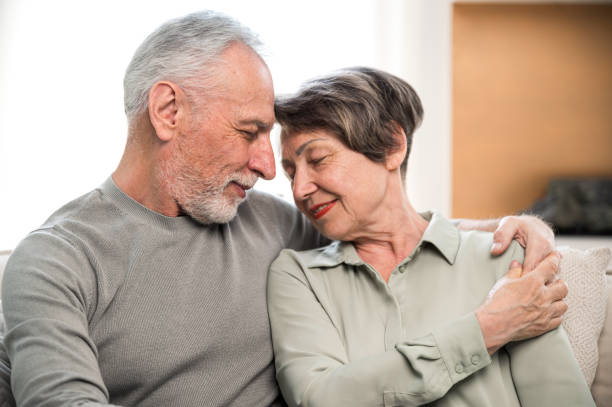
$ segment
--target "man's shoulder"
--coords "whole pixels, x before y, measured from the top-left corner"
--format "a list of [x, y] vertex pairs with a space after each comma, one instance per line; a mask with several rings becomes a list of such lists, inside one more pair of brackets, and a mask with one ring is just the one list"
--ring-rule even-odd
[[52, 213], [46, 221], [41, 225], [39, 229], [49, 229], [55, 226], [70, 222], [82, 220], [87, 222], [94, 221], [98, 218], [93, 215], [100, 211], [104, 212], [109, 209], [109, 203], [104, 201], [103, 194], [100, 188], [96, 188], [66, 203]]
[[57, 256], [62, 252], [74, 254], [79, 253], [86, 256], [88, 250], [98, 246], [113, 247], [112, 240], [118, 240], [119, 232], [128, 228], [127, 221], [121, 214], [121, 210], [105, 193], [102, 186], [94, 189], [65, 204], [58, 209], [39, 227], [29, 233], [19, 244], [11, 257], [17, 257], [20, 253], [28, 257], [38, 252], [41, 256]]
[[246, 224], [251, 233], [261, 233], [261, 238], [267, 236], [280, 241], [283, 247], [293, 248], [298, 250], [311, 248], [326, 244], [327, 240], [323, 238], [301, 212], [292, 204], [276, 196], [265, 192], [253, 190], [249, 192], [248, 198], [239, 208], [237, 219], [239, 224]]
[[99, 238], [101, 234], [107, 234], [114, 229], [119, 228], [121, 224], [124, 220], [118, 207], [104, 192], [102, 187], [98, 187], [68, 202], [55, 211], [50, 216], [41, 226], [30, 233], [30, 235], [39, 233], [43, 233], [62, 237], [68, 240], [90, 237], [93, 238]]
[[300, 213], [297, 208], [292, 204], [279, 196], [274, 195], [270, 193], [259, 190], [253, 190], [249, 192], [246, 204], [261, 211], [268, 211], [272, 213], [276, 211], [281, 210], [293, 215]]
[[246, 200], [240, 206], [238, 210], [238, 218], [246, 222], [259, 224], [262, 223], [267, 227], [277, 227], [284, 229], [291, 226], [296, 222], [303, 222], [306, 220], [296, 207], [283, 199], [266, 192], [255, 190], [250, 191]]

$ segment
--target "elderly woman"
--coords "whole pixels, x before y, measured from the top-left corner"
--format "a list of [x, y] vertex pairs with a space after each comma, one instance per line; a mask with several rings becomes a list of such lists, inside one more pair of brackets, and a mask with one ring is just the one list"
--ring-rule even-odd
[[486, 300], [488, 292], [505, 274], [513, 261], [523, 261], [523, 249], [515, 242], [503, 256], [490, 257], [491, 233], [461, 231], [438, 213], [418, 214], [409, 202], [403, 181], [414, 130], [419, 126], [423, 113], [419, 98], [409, 84], [389, 74], [372, 69], [354, 68], [306, 83], [297, 95], [277, 101], [276, 114], [281, 127], [283, 166], [291, 181], [296, 205], [324, 235], [336, 241], [327, 247], [303, 252], [284, 250], [272, 265], [268, 285], [268, 299], [278, 381], [285, 399], [292, 406], [410, 406], [430, 403], [439, 406], [594, 406], [592, 399], [561, 327], [536, 338], [507, 344], [509, 337], [494, 346], [486, 342], [480, 314], [495, 311]]

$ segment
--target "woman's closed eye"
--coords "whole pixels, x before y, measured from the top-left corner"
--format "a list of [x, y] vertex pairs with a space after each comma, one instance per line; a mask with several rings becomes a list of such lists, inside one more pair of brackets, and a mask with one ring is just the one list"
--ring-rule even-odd
[[322, 156], [320, 157], [314, 158], [310, 158], [308, 162], [313, 165], [315, 165], [319, 164], [324, 161], [327, 156]]

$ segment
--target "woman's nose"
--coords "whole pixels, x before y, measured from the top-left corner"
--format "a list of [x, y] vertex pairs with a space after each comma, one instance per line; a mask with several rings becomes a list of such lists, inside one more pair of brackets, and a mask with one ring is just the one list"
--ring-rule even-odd
[[296, 169], [292, 183], [293, 194], [295, 202], [302, 201], [308, 198], [317, 189], [316, 185], [313, 181], [309, 176], [306, 171], [301, 171]]

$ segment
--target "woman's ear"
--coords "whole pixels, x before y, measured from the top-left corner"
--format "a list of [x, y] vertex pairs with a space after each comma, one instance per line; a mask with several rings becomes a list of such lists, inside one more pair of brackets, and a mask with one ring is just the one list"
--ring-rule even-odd
[[162, 141], [170, 141], [175, 135], [179, 126], [179, 121], [184, 112], [182, 111], [186, 108], [185, 101], [185, 95], [177, 84], [167, 81], [161, 81], [154, 84], [149, 93], [148, 110], [151, 123], [155, 130], [157, 137]]
[[391, 171], [395, 170], [400, 168], [406, 156], [407, 150], [407, 142], [405, 133], [402, 127], [393, 121], [392, 124], [393, 131], [392, 135], [395, 141], [396, 148], [386, 154], [385, 163], [386, 168]]

